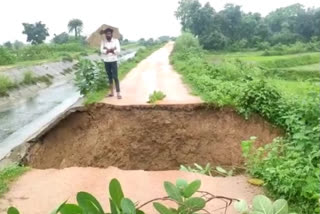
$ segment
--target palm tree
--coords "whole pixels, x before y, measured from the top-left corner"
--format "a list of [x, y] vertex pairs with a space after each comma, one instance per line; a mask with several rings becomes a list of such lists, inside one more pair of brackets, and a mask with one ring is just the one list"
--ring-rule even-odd
[[70, 32], [74, 31], [75, 33], [75, 34], [76, 39], [79, 35], [80, 37], [80, 33], [82, 32], [83, 25], [83, 22], [79, 19], [74, 19], [70, 20], [68, 24], [69, 32]]

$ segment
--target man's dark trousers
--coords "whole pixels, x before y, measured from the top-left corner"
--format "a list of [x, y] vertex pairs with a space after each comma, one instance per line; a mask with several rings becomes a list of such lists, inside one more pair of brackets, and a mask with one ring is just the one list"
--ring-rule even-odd
[[104, 62], [106, 71], [108, 76], [110, 86], [111, 85], [113, 84], [113, 79], [115, 82], [116, 90], [119, 94], [120, 90], [118, 75], [118, 68], [117, 61], [113, 62]]

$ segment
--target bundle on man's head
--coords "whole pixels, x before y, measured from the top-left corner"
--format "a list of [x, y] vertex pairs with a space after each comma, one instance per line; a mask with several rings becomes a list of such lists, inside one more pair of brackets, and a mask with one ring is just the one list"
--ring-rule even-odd
[[113, 33], [113, 29], [109, 28], [105, 29], [104, 29], [100, 31], [100, 34], [105, 34], [109, 32]]

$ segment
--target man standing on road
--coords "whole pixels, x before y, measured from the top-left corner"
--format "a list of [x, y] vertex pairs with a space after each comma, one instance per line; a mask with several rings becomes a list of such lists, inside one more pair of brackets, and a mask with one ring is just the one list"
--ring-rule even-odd
[[104, 62], [106, 71], [108, 76], [110, 88], [110, 92], [109, 97], [113, 97], [114, 96], [114, 92], [113, 81], [114, 81], [116, 88], [117, 96], [118, 100], [122, 98], [120, 94], [120, 88], [118, 76], [118, 66], [117, 62], [118, 60], [118, 56], [120, 53], [120, 44], [118, 39], [114, 38], [113, 37], [113, 29], [109, 28], [100, 32], [105, 35], [105, 37], [101, 42], [101, 47], [100, 49], [102, 58]]

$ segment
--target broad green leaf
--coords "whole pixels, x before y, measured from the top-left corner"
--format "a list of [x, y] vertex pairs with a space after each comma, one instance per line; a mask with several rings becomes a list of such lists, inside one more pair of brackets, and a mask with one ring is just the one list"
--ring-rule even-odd
[[19, 214], [19, 212], [15, 207], [11, 207], [7, 210], [7, 214]]
[[258, 195], [254, 197], [253, 202], [253, 211], [258, 213], [265, 214], [271, 214], [273, 213], [273, 209], [271, 200], [265, 196], [263, 195]]
[[52, 211], [51, 214], [58, 214], [59, 213], [61, 208], [68, 202], [67, 201], [63, 202], [63, 203], [59, 205], [59, 207]]
[[200, 180], [196, 180], [192, 182], [185, 188], [183, 195], [187, 198], [191, 197], [200, 187], [201, 186], [201, 182]]
[[195, 212], [200, 210], [204, 208], [206, 204], [205, 200], [203, 198], [197, 197], [192, 197], [194, 198], [190, 198], [183, 203], [182, 207], [184, 207], [184, 209], [192, 210], [192, 212]]
[[109, 199], [110, 206], [111, 214], [119, 214], [120, 213], [119, 210], [116, 205], [112, 199]]
[[248, 206], [246, 201], [244, 200], [239, 200], [241, 201], [237, 201], [234, 203], [234, 207], [240, 214], [248, 212]]
[[123, 214], [136, 214], [136, 211], [134, 203], [129, 199], [127, 198], [123, 198], [121, 201], [121, 207]]
[[136, 214], [146, 214], [141, 210], [136, 210]]
[[124, 195], [120, 184], [118, 180], [116, 179], [112, 179], [109, 185], [109, 193], [111, 197], [111, 198], [114, 202], [119, 209], [121, 206], [121, 201], [124, 197]]
[[77, 205], [73, 204], [65, 204], [60, 208], [59, 212], [62, 214], [83, 214], [83, 210]]
[[95, 197], [90, 194], [86, 192], [79, 192], [77, 195], [77, 201], [80, 207], [83, 209], [84, 213], [97, 214], [104, 214], [102, 207]]
[[166, 207], [163, 205], [159, 203], [155, 202], [156, 203], [153, 203], [154, 208], [161, 214], [172, 214], [170, 210]]
[[187, 181], [183, 179], [177, 179], [176, 184], [177, 187], [180, 191], [181, 194], [188, 185]]
[[164, 183], [164, 187], [169, 197], [174, 200], [181, 203], [183, 201], [180, 193], [179, 190], [175, 185], [170, 182], [165, 181]]
[[282, 199], [279, 199], [273, 203], [273, 214], [288, 214], [288, 204], [286, 200]]

